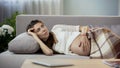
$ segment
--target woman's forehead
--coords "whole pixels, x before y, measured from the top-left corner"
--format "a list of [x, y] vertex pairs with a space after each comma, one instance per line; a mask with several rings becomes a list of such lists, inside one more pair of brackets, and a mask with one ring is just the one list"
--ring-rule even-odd
[[42, 25], [44, 24], [42, 23], [38, 23], [34, 25], [35, 28], [36, 26], [36, 28], [41, 26]]

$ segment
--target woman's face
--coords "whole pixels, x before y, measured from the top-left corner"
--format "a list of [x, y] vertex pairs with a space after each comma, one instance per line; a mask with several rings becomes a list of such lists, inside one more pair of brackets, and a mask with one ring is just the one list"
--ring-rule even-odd
[[34, 28], [34, 32], [38, 35], [40, 39], [45, 40], [47, 40], [49, 36], [49, 32], [46, 26], [42, 23], [38, 23], [36, 24], [35, 24], [33, 28]]

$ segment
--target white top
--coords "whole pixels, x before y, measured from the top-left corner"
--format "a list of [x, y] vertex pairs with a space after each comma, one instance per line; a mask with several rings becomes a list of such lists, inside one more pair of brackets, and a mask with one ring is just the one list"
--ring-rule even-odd
[[75, 26], [71, 25], [55, 25], [52, 29], [51, 31], [54, 33], [58, 41], [56, 44], [55, 43], [53, 49], [58, 52], [60, 53], [69, 54], [74, 54], [72, 53], [71, 52], [69, 49], [69, 48], [74, 39], [80, 34], [79, 29], [79, 25]]

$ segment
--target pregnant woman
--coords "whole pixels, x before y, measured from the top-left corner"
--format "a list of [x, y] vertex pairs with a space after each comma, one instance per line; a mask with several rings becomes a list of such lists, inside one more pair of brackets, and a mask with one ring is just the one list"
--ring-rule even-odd
[[87, 26], [81, 26], [77, 25], [79, 26], [69, 25], [55, 25], [50, 32], [49, 32], [47, 28], [43, 22], [39, 20], [32, 20], [30, 24], [28, 25], [26, 30], [28, 33], [29, 34], [33, 36], [34, 38], [38, 43], [40, 47], [40, 49], [42, 52], [43, 53], [46, 55], [53, 55], [55, 53], [60, 53], [74, 55], [74, 54], [76, 55], [89, 56], [90, 54], [90, 42], [87, 36], [87, 32], [89, 31], [89, 27]]

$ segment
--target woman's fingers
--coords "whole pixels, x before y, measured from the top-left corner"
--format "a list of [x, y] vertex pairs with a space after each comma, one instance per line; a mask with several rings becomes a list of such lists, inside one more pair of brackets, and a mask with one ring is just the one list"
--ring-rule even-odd
[[81, 29], [82, 34], [83, 33], [87, 33], [89, 31], [89, 27], [87, 26], [83, 26]]
[[28, 34], [32, 35], [32, 36], [37, 34], [34, 33], [34, 29], [33, 28], [29, 28], [31, 29], [28, 29]]

